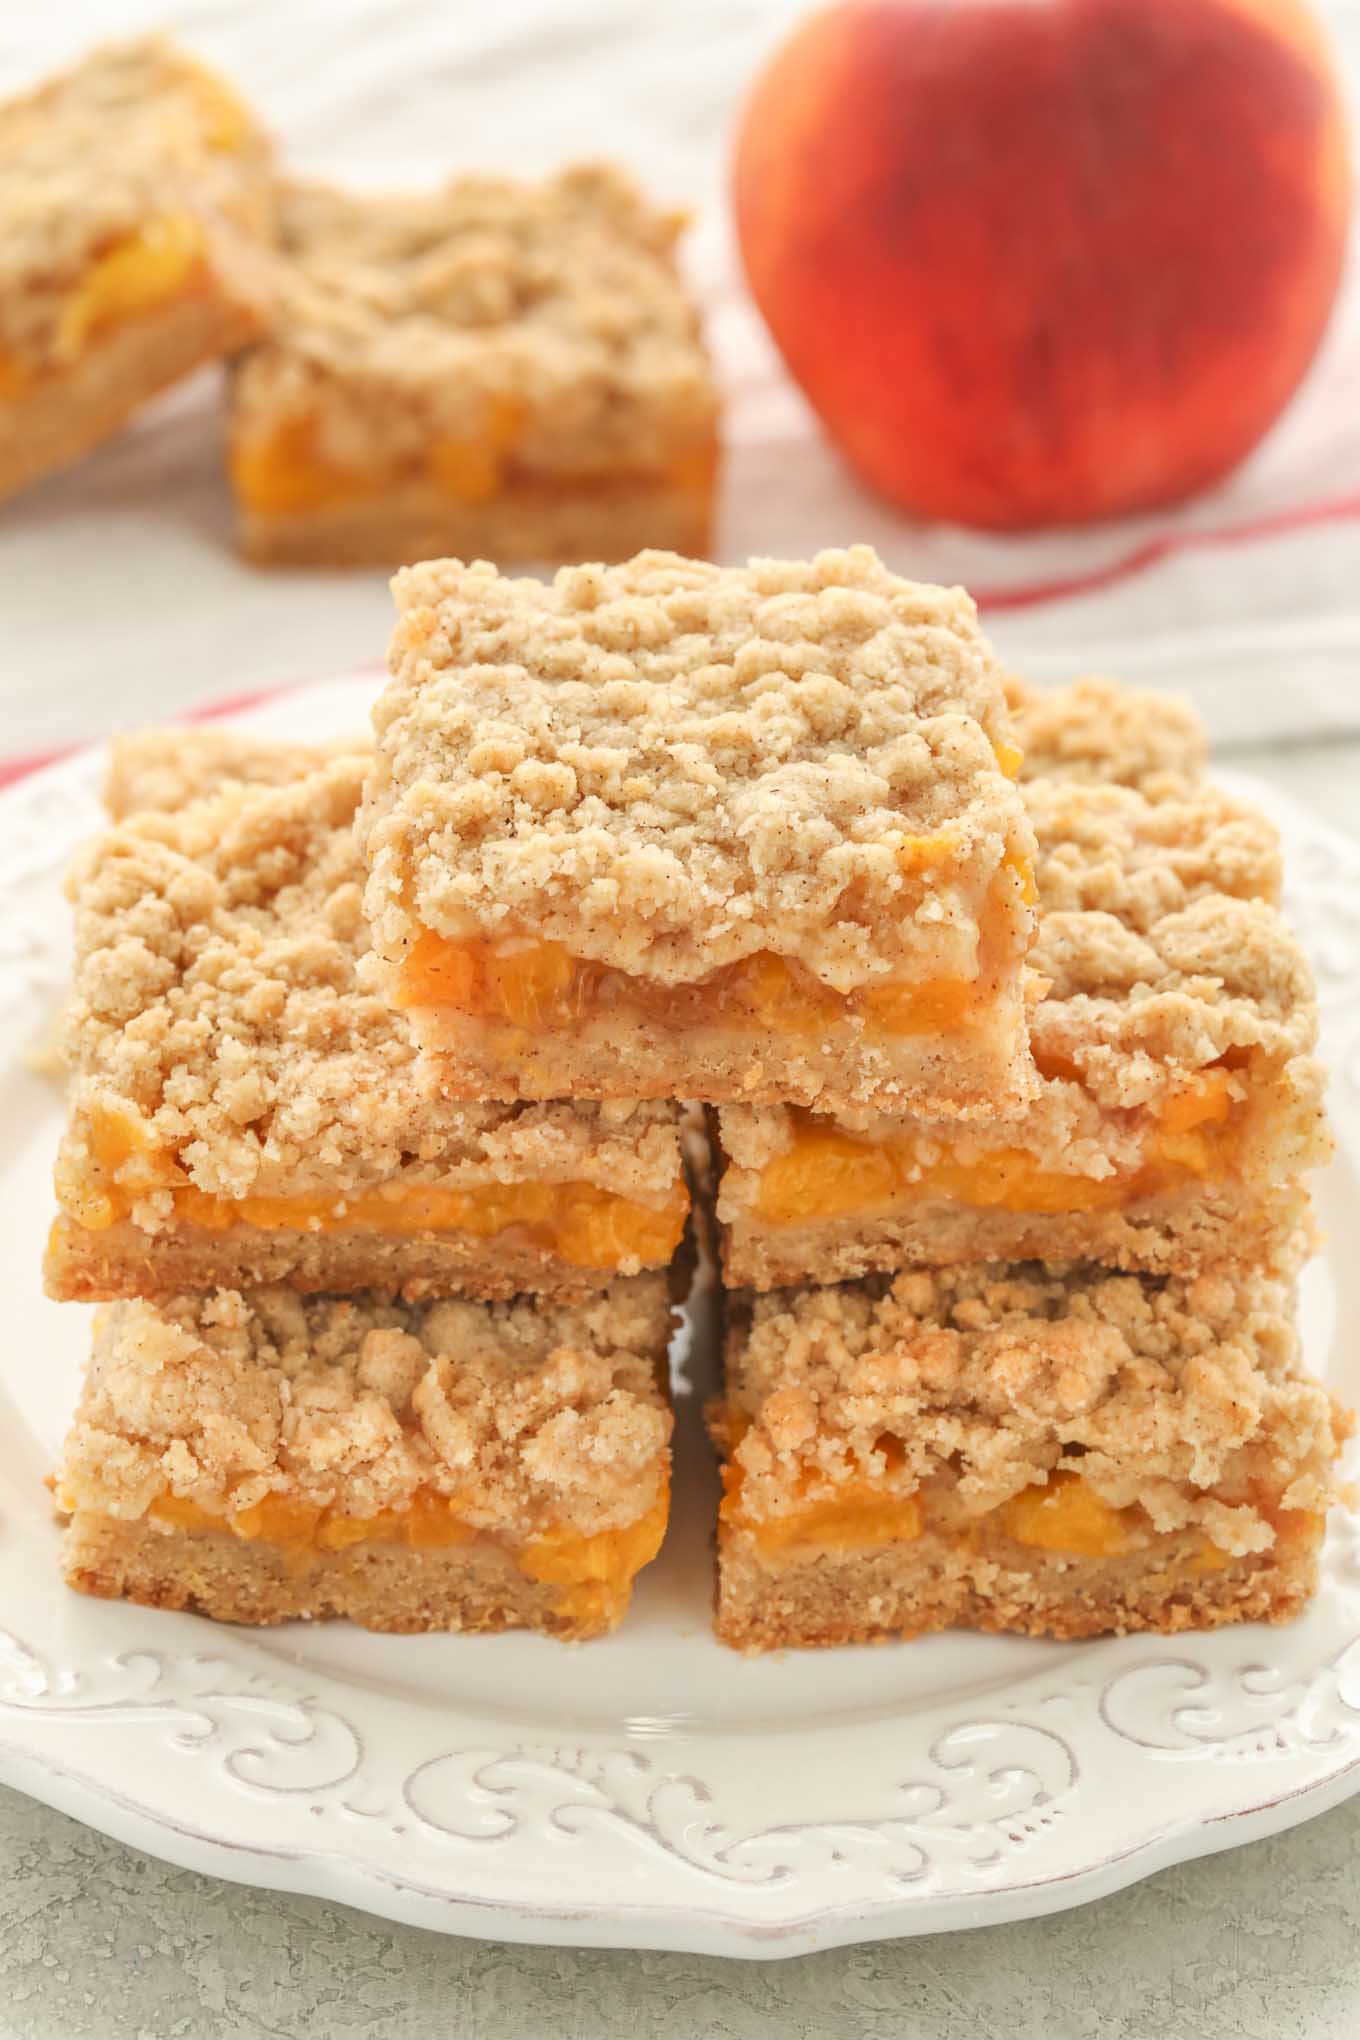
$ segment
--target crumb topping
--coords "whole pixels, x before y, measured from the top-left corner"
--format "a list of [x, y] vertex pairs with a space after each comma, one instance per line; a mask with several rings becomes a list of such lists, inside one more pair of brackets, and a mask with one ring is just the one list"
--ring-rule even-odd
[[235, 786], [288, 786], [335, 757], [367, 754], [367, 746], [358, 739], [322, 746], [294, 744], [217, 727], [163, 726], [115, 736], [104, 788], [104, 805], [115, 822], [144, 810], [172, 811]]
[[712, 435], [717, 405], [693, 308], [675, 272], [674, 245], [684, 220], [652, 208], [627, 176], [608, 165], [582, 165], [539, 183], [467, 175], [429, 193], [371, 195], [286, 183], [279, 199], [284, 260], [271, 338], [245, 358], [234, 388], [237, 425], [249, 432], [304, 426], [314, 456], [340, 471], [386, 471], [424, 458], [432, 443], [505, 445], [517, 467], [542, 476], [654, 471]]
[[408, 1308], [364, 1298], [303, 1297], [286, 1288], [182, 1297], [163, 1307], [127, 1302], [99, 1312], [93, 1354], [58, 1480], [67, 1506], [136, 1519], [166, 1490], [211, 1512], [237, 1513], [279, 1494], [362, 1518], [405, 1506], [420, 1489], [455, 1498], [459, 1515], [476, 1528], [524, 1539], [564, 1526], [588, 1535], [634, 1521], [654, 1503], [665, 1481], [671, 1414], [661, 1386], [671, 1319], [664, 1276], [627, 1279], [579, 1307], [449, 1302]]
[[153, 36], [99, 48], [78, 65], [0, 108], [0, 355], [35, 373], [58, 363], [60, 314], [69, 291], [99, 255], [150, 222], [186, 213], [207, 219], [227, 219], [258, 233], [270, 232], [269, 144], [226, 85], [164, 37]]
[[58, 1182], [75, 1190], [101, 1172], [98, 1126], [114, 1114], [130, 1152], [118, 1180], [143, 1189], [133, 1219], [149, 1231], [171, 1222], [172, 1196], [145, 1159], [169, 1154], [197, 1188], [223, 1197], [328, 1195], [391, 1181], [459, 1186], [529, 1180], [584, 1181], [650, 1206], [664, 1205], [679, 1175], [678, 1106], [667, 1103], [493, 1105], [444, 1101], [425, 1080], [406, 1024], [370, 987], [360, 859], [352, 830], [365, 761], [341, 757], [287, 788], [235, 787], [174, 814], [144, 813], [105, 834], [84, 851], [71, 880], [76, 906], [76, 978], [62, 1033], [72, 1067], [72, 1118], [58, 1162]]
[[1085, 678], [1065, 687], [1039, 689], [1014, 679], [1007, 684], [1018, 742], [1023, 752], [1022, 780], [1055, 779], [1127, 785], [1154, 797], [1163, 791], [1183, 792], [1201, 778], [1207, 759], [1207, 735], [1199, 718], [1185, 700], [1153, 691], [1133, 689], [1107, 678]]
[[[1138, 1165], [1150, 1126], [1189, 1078], [1228, 1058], [1231, 1097], [1241, 1101], [1274, 1086], [1271, 1123], [1261, 1128], [1261, 1164], [1291, 1173], [1322, 1163], [1331, 1150], [1322, 1115], [1323, 1072], [1312, 1056], [1318, 1029], [1312, 970], [1271, 901], [1279, 888], [1279, 852], [1275, 830], [1251, 809], [1210, 787], [1152, 799], [1121, 787], [1037, 781], [1022, 788], [1038, 839], [1039, 928], [1028, 964], [1046, 990], [1030, 1014], [1030, 1040], [1040, 1072], [1039, 1092], [1029, 1104], [979, 1123], [947, 1124], [922, 1116], [850, 1111], [825, 1122], [866, 1140], [897, 1141], [916, 1135], [923, 1169], [938, 1159], [945, 1144], [951, 1157], [967, 1165], [998, 1149], [1024, 1149], [1048, 1168], [1100, 1178]], [[758, 1170], [793, 1145], [797, 1121], [787, 1107], [725, 1106], [719, 1110], [723, 1149], [738, 1170]], [[719, 1216], [736, 1216], [742, 1187], [725, 1179]]]
[[1114, 916], [1131, 929], [1145, 930], [1198, 897], [1212, 895], [1278, 902], [1282, 872], [1277, 830], [1259, 812], [1213, 787], [1202, 786], [1152, 800], [1124, 786], [1038, 780], [1023, 786], [1023, 797], [1039, 843], [1035, 872], [1042, 920], [1057, 913], [1100, 911]]
[[1310, 1052], [1316, 1040], [1317, 1017], [1312, 975], [1300, 948], [1273, 908], [1263, 902], [1204, 895], [1144, 931], [1131, 929], [1110, 914], [1047, 915], [1032, 954], [1034, 967], [1050, 980], [1052, 990], [1031, 1018], [1032, 1039], [1040, 1061], [1071, 1062], [1097, 1100], [1115, 1107], [1143, 1103], [1165, 1092], [1169, 1072], [1201, 1069], [1241, 1051], [1255, 1051], [1277, 1066]]
[[[740, 570], [649, 552], [620, 567], [564, 569], [549, 586], [448, 560], [405, 570], [393, 582], [400, 615], [391, 655], [393, 679], [374, 710], [379, 749], [366, 798], [370, 916], [380, 952], [396, 964], [422, 924], [451, 937], [524, 931], [563, 942], [576, 954], [667, 982], [688, 981], [763, 948], [796, 958], [842, 993], [881, 976], [969, 975], [976, 963], [979, 913], [1004, 858], [1031, 847], [1020, 801], [994, 757], [1008, 730], [1000, 672], [965, 593], [900, 581], [860, 546], [803, 564], [757, 560]], [[906, 844], [915, 837], [940, 839], [941, 859], [922, 873]]]
[[969, 1513], [983, 1514], [1060, 1467], [1077, 1471], [1114, 1508], [1141, 1504], [1159, 1532], [1199, 1523], [1220, 1547], [1235, 1554], [1268, 1547], [1274, 1539], [1272, 1509], [1323, 1509], [1335, 1495], [1332, 1464], [1348, 1425], [1326, 1390], [1308, 1375], [1299, 1358], [1289, 1286], [1261, 1275], [1208, 1272], [1192, 1280], [1113, 1276], [1096, 1269], [1061, 1277], [1036, 1267], [972, 1267], [758, 1297], [738, 1318], [728, 1345], [728, 1426], [742, 1477], [742, 1513], [766, 1518], [827, 1500], [869, 1476], [895, 1495], [952, 1472]]

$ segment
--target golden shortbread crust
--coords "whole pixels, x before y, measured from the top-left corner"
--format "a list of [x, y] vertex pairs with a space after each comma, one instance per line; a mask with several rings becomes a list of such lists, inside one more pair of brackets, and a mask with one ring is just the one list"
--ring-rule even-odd
[[488, 1540], [414, 1552], [388, 1540], [370, 1539], [316, 1553], [302, 1566], [287, 1548], [205, 1529], [178, 1530], [152, 1519], [127, 1520], [81, 1512], [71, 1520], [63, 1543], [63, 1571], [68, 1585], [85, 1594], [166, 1609], [187, 1609], [217, 1621], [271, 1626], [285, 1621], [345, 1618], [379, 1633], [492, 1632], [528, 1628], [569, 1641], [583, 1641], [613, 1628], [626, 1609], [626, 1587], [611, 1596], [564, 1595], [560, 1586], [528, 1577], [510, 1550]]
[[1070, 1640], [1143, 1631], [1171, 1634], [1254, 1621], [1285, 1622], [1297, 1616], [1317, 1587], [1318, 1544], [1304, 1537], [1264, 1554], [1249, 1554], [1204, 1568], [1200, 1532], [1167, 1532], [1136, 1553], [1104, 1558], [1034, 1550], [993, 1538], [984, 1560], [952, 1538], [927, 1530], [909, 1542], [854, 1553], [820, 1552], [813, 1558], [793, 1557], [774, 1575], [745, 1549], [725, 1543], [717, 1627], [721, 1641], [743, 1652], [883, 1643], [952, 1628]]

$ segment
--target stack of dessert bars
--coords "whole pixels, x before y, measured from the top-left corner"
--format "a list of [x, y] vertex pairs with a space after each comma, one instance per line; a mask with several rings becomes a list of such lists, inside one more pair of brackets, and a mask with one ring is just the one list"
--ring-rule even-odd
[[530, 1627], [590, 1636], [619, 1619], [636, 1570], [656, 1553], [667, 1521], [669, 1277], [688, 1214], [676, 1108], [666, 1103], [451, 1103], [425, 1085], [408, 1025], [373, 989], [354, 824], [366, 767], [363, 756], [272, 752], [182, 734], [121, 747], [108, 792], [119, 824], [89, 848], [74, 876], [78, 967], [66, 1023], [72, 1108], [56, 1171], [60, 1210], [48, 1251], [48, 1286], [58, 1297], [106, 1299], [58, 1493], [73, 1515], [66, 1548], [67, 1577], [85, 1590], [251, 1622], [340, 1614], [379, 1629]]
[[901, 581], [864, 548], [731, 570], [661, 552], [530, 582], [448, 559], [408, 570], [373, 742], [323, 753], [179, 731], [123, 743], [108, 788], [116, 822], [74, 873], [78, 965], [66, 1034], [73, 1083], [47, 1277], [56, 1296], [107, 1300], [56, 1491], [66, 1513], [65, 1576], [79, 1589], [250, 1621], [338, 1614], [390, 1630], [533, 1626], [574, 1638], [612, 1628], [664, 1533], [668, 1502], [667, 1337], [687, 1269], [686, 1099], [703, 1102], [716, 1170], [693, 1170], [693, 1193], [716, 1226], [726, 1312], [724, 1383], [709, 1412], [725, 1473], [718, 1527], [717, 1633], [742, 1650], [869, 1640], [957, 1625], [1065, 1636], [1290, 1616], [1311, 1590], [1345, 1419], [1298, 1357], [1293, 1283], [1311, 1243], [1306, 1176], [1327, 1154], [1309, 969], [1277, 913], [1278, 847], [1264, 820], [1203, 782], [1200, 732], [1184, 708], [1094, 681], [1045, 696], [1009, 689], [964, 594]]

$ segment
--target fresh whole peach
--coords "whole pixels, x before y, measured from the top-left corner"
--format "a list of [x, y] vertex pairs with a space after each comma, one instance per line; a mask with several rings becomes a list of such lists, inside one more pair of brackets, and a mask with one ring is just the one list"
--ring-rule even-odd
[[1350, 202], [1345, 125], [1337, 87], [1313, 19], [1296, 0], [846, 0], [803, 24], [759, 78], [740, 123], [735, 166], [736, 219], [750, 285], [793, 374], [854, 466], [890, 499], [918, 513], [991, 528], [1034, 528], [1145, 508], [1186, 497], [1238, 463], [1280, 413], [1317, 349], [1339, 281]]

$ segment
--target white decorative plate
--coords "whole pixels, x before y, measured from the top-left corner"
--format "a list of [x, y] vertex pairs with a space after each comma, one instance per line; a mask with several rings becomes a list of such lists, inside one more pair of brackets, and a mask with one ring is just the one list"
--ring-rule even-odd
[[[1271, 1833], [1335, 1803], [1360, 1786], [1360, 1535], [1355, 1521], [1335, 1517], [1318, 1601], [1292, 1626], [1064, 1645], [953, 1635], [887, 1648], [740, 1660], [710, 1638], [710, 1531], [716, 1491], [690, 1391], [682, 1402], [676, 1520], [617, 1637], [572, 1649], [538, 1638], [380, 1638], [338, 1625], [253, 1633], [71, 1595], [58, 1583], [56, 1530], [43, 1488], [73, 1397], [87, 1313], [43, 1300], [37, 1270], [51, 1205], [48, 1174], [62, 1106], [56, 1085], [25, 1064], [61, 995], [67, 940], [60, 879], [72, 844], [97, 826], [102, 754], [86, 751], [0, 795], [0, 1108], [7, 1133], [0, 1201], [4, 1309], [0, 1375], [0, 1776], [97, 1827], [188, 1867], [269, 1886], [305, 1890], [438, 1930], [583, 1945], [620, 1944], [761, 1956], [1039, 1914], [1102, 1895], [1170, 1862]], [[1360, 1228], [1360, 851], [1256, 787], [1286, 835], [1292, 914], [1318, 964], [1342, 1151], [1322, 1196], [1334, 1247], [1305, 1283], [1306, 1332], [1313, 1363], [1360, 1398], [1360, 1258], [1344, 1249]], [[316, 739], [360, 731], [373, 682], [348, 679], [285, 696], [238, 718], [244, 727]], [[707, 1365], [701, 1336], [686, 1361], [692, 1375]]]

